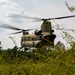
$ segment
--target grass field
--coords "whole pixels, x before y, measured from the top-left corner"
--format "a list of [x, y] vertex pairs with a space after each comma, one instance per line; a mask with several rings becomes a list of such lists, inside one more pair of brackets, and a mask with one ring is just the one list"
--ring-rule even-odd
[[69, 49], [71, 50], [67, 50], [63, 49], [62, 52], [60, 49], [50, 50], [51, 49], [47, 50], [45, 49], [47, 48], [43, 48], [32, 51], [32, 52], [19, 51], [18, 52], [16, 48], [12, 48], [14, 49], [9, 49], [0, 51], [0, 75], [75, 75], [75, 49], [73, 48]]

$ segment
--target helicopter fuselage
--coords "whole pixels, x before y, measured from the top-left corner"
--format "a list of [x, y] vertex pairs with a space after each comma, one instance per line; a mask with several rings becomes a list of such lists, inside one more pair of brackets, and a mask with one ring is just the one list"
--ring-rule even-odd
[[21, 41], [21, 46], [24, 47], [31, 47], [29, 46], [33, 47], [37, 47], [48, 46], [54, 46], [54, 40], [56, 36], [57, 35], [53, 34], [53, 32], [51, 31], [53, 31], [51, 26], [51, 22], [49, 21], [44, 21], [42, 25], [41, 26], [41, 30], [36, 30], [35, 29], [34, 34], [24, 34], [26, 35], [23, 34]]

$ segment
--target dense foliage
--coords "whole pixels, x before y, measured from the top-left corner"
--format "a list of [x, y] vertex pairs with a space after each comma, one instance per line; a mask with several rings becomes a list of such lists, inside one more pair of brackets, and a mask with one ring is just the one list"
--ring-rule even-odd
[[64, 50], [66, 49], [61, 50], [58, 48], [57, 48], [54, 50], [48, 49], [47, 51], [45, 47], [40, 49], [34, 50], [31, 52], [22, 51], [18, 50], [18, 52], [16, 47], [12, 48], [14, 49], [1, 50], [0, 53], [0, 75], [75, 75], [75, 50], [73, 46], [73, 48], [69, 50]]

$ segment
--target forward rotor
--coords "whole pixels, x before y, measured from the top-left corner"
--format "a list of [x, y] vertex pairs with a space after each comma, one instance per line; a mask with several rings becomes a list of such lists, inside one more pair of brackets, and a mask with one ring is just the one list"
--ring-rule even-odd
[[6, 24], [2, 24], [4, 25], [0, 25], [1, 28], [11, 29], [14, 30], [18, 30], [18, 32], [12, 33], [9, 34], [16, 34], [28, 31], [33, 30], [35, 29], [25, 29], [27, 30], [19, 28]]

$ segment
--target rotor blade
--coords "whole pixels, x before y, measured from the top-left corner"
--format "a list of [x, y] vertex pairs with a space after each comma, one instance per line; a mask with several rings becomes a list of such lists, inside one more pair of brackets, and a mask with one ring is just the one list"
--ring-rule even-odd
[[29, 31], [37, 29], [38, 28], [32, 29], [22, 29], [12, 26], [11, 26], [7, 24], [2, 24], [4, 25], [0, 25], [1, 28], [4, 28], [16, 30], [22, 30], [22, 32], [25, 31]]
[[13, 26], [11, 26], [7, 24], [2, 24], [4, 25], [0, 25], [1, 28], [4, 28], [16, 30], [24, 30]]
[[68, 18], [75, 17], [75, 15], [70, 15], [72, 16], [67, 16], [61, 17], [53, 18], [49, 18], [49, 20], [58, 19], [63, 19]]
[[31, 16], [19, 15], [11, 15], [7, 17], [19, 18], [23, 18], [30, 19], [34, 19], [34, 21], [42, 21], [42, 18], [30, 17]]
[[11, 34], [18, 34], [23, 32], [21, 31], [13, 33], [8, 33]]
[[50, 18], [46, 19], [33, 17], [27, 16], [23, 15], [25, 16], [21, 15], [10, 15], [12, 16], [7, 16], [9, 17], [20, 18], [33, 19], [35, 21], [41, 21], [50, 20], [59, 19], [63, 19], [68, 18], [75, 17], [75, 15], [67, 16], [62, 17]]
[[21, 33], [26, 31], [35, 30], [33, 29], [26, 29], [28, 30], [23, 30], [18, 32], [12, 33], [9, 34], [16, 34]]

